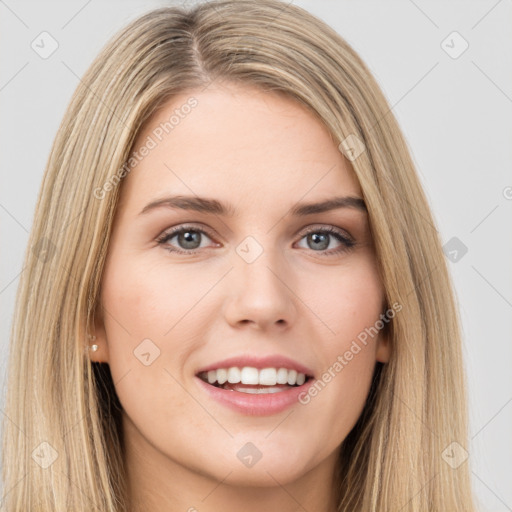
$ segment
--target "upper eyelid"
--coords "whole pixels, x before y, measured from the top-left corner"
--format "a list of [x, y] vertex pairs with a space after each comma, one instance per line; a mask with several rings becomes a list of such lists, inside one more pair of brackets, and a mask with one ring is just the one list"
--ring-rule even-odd
[[157, 240], [163, 239], [169, 236], [173, 236], [182, 231], [188, 229], [196, 231], [203, 232], [211, 238], [215, 238], [208, 229], [202, 226], [197, 226], [193, 224], [185, 223], [178, 225], [163, 231], [157, 238]]

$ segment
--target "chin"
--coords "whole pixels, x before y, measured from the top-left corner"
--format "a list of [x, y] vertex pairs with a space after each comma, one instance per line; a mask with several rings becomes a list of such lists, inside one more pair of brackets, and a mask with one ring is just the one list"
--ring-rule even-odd
[[[249, 487], [266, 487], [278, 485], [285, 485], [296, 480], [308, 472], [312, 466], [306, 462], [304, 458], [299, 456], [297, 450], [291, 450], [283, 446], [282, 451], [263, 447], [260, 459], [253, 448], [249, 448], [244, 451], [239, 450], [240, 457], [224, 459], [221, 465], [210, 469], [209, 476], [220, 481], [226, 478], [226, 484]], [[253, 450], [253, 460], [248, 454]]]
[[[237, 467], [231, 467], [232, 472], [225, 481], [230, 485], [241, 487], [271, 487], [279, 485], [286, 485], [298, 479], [308, 472], [306, 467], [299, 467], [288, 461], [286, 463], [274, 464], [270, 463], [264, 464], [262, 459], [253, 468]], [[229, 470], [221, 476], [221, 479], [225, 477]]]

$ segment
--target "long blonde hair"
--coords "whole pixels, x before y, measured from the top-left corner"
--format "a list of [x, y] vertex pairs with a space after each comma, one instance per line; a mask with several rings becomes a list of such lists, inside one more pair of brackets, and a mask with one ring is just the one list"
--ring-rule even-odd
[[17, 298], [9, 358], [6, 404], [3, 426], [3, 507], [8, 511], [128, 511], [119, 403], [107, 364], [92, 363], [84, 350], [97, 308], [100, 283], [123, 174], [137, 136], [150, 115], [176, 94], [204, 87], [217, 80], [255, 85], [266, 91], [284, 93], [314, 113], [328, 129], [336, 145], [350, 137], [364, 144], [362, 153], [350, 162], [359, 180], [367, 208], [387, 304], [399, 303], [403, 308], [390, 324], [392, 355], [388, 364], [378, 363], [374, 381], [363, 414], [343, 444], [335, 480], [339, 511], [474, 511], [467, 460], [456, 467], [446, 461], [445, 448], [462, 450], [467, 444], [466, 396], [458, 315], [440, 240], [405, 141], [391, 110], [372, 75], [356, 53], [333, 29], [302, 9], [276, 0], [222, 0], [196, 5], [191, 10], [175, 7], [156, 9], [133, 21], [109, 42], [84, 75], [61, 123], [49, 158], [36, 210]]

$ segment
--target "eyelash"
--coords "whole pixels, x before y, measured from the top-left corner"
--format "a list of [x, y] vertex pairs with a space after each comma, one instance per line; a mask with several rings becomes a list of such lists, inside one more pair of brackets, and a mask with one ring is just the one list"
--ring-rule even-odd
[[[330, 227], [316, 228], [311, 228], [301, 236], [301, 240], [309, 234], [316, 233], [328, 234], [336, 238], [343, 245], [335, 250], [313, 251], [323, 256], [334, 256], [352, 249], [356, 244], [354, 240], [342, 234], [335, 228], [331, 226]], [[214, 238], [207, 230], [193, 226], [183, 225], [159, 236], [156, 240], [158, 244], [163, 246], [167, 250], [172, 253], [191, 255], [198, 253], [201, 249], [189, 250], [178, 249], [165, 244], [175, 236], [188, 231], [191, 231], [207, 235], [210, 239]]]

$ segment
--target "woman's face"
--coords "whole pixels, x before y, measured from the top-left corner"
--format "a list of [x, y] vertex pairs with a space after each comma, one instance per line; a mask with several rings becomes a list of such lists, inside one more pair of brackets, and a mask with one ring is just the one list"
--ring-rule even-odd
[[[321, 123], [305, 109], [286, 97], [239, 86], [214, 84], [206, 90], [179, 95], [153, 116], [134, 146], [140, 161], [124, 179], [102, 282], [101, 305], [95, 326], [99, 349], [92, 357], [108, 363], [123, 410], [123, 426], [127, 452], [137, 454], [159, 475], [180, 469], [215, 479], [238, 485], [284, 485], [319, 467], [332, 472], [339, 446], [355, 424], [367, 398], [376, 361], [388, 361], [390, 347], [383, 333], [367, 335], [383, 314], [384, 296], [378, 273], [366, 212], [357, 199], [363, 197], [353, 171]], [[329, 210], [306, 206], [342, 197], [352, 198]], [[223, 382], [226, 389], [202, 381], [200, 371]], [[294, 372], [305, 373], [308, 381], [291, 386], [282, 382], [294, 382]]]

